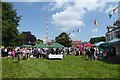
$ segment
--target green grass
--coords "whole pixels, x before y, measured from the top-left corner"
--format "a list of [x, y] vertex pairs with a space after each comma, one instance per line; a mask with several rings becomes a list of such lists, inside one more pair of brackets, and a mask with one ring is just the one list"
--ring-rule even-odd
[[68, 56], [62, 60], [54, 60], [40, 59], [30, 59], [29, 61], [27, 60], [22, 60], [22, 63], [17, 63], [17, 59], [14, 60], [9, 62], [6, 58], [2, 58], [2, 77], [5, 78], [117, 78], [118, 76], [118, 64], [110, 64], [100, 61], [93, 61], [85, 60], [85, 57], [79, 56], [74, 56], [70, 55], [72, 56]]

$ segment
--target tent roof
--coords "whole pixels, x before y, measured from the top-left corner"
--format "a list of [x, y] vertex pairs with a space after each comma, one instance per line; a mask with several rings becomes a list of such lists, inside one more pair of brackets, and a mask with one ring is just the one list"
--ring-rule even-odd
[[118, 38], [114, 38], [113, 40], [109, 41], [109, 43], [113, 43], [120, 42], [120, 39]]
[[34, 47], [40, 48], [44, 48], [48, 47], [44, 44], [40, 43], [34, 46], [31, 47]]
[[64, 46], [58, 43], [54, 43], [48, 46], [50, 48], [64, 48]]
[[89, 43], [88, 43], [84, 45], [87, 47], [91, 47], [93, 45]]
[[100, 44], [106, 43], [104, 42], [100, 41], [102, 42], [95, 43], [94, 46], [100, 46]]

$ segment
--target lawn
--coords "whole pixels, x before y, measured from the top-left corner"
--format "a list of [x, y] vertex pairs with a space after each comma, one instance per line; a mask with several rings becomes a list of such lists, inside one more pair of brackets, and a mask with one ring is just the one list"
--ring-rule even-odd
[[22, 60], [22, 63], [17, 63], [17, 59], [13, 59], [15, 60], [9, 62], [6, 58], [2, 58], [2, 77], [5, 78], [117, 78], [118, 76], [118, 64], [112, 64], [101, 61], [95, 61], [85, 60], [85, 57], [81, 56], [74, 56], [70, 55], [68, 56], [62, 60], [53, 60], [43, 59], [39, 58], [39, 59], [36, 58], [28, 60]]

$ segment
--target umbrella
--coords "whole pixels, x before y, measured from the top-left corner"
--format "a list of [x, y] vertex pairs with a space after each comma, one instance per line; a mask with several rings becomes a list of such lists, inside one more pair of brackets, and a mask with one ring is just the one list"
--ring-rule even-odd
[[58, 43], [54, 43], [48, 46], [50, 48], [64, 48], [64, 46]]
[[93, 45], [89, 43], [88, 43], [84, 45], [87, 47], [91, 47]]
[[40, 48], [44, 48], [48, 47], [44, 44], [40, 43], [34, 46], [31, 47], [34, 47]]
[[83, 45], [77, 45], [78, 48], [83, 48]]

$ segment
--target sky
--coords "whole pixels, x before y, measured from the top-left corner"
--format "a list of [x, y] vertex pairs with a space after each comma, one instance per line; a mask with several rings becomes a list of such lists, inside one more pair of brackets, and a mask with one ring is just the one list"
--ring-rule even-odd
[[[55, 39], [55, 37], [59, 35], [62, 32], [70, 33], [70, 36], [72, 40], [75, 40], [88, 41], [93, 37], [98, 37], [105, 36], [105, 34], [107, 31], [106, 27], [112, 25], [118, 18], [118, 8], [115, 12], [115, 15], [112, 11], [112, 9], [116, 8], [118, 5], [118, 3], [116, 3], [120, 0], [111, 0], [111, 2], [106, 0], [101, 0], [101, 2], [98, 0], [90, 0], [92, 1], [85, 0], [87, 1], [81, 0], [76, 0], [72, 1], [68, 0], [63, 0], [59, 1], [59, 0], [44, 2], [41, 0], [31, 0], [27, 1], [22, 0], [18, 0], [18, 2], [16, 2], [13, 0], [3, 0], [7, 2], [12, 2], [14, 6], [14, 9], [17, 9], [17, 14], [18, 16], [22, 16], [18, 28], [20, 32], [27, 31], [29, 31], [38, 38], [44, 40], [45, 42], [46, 32], [46, 25], [47, 23], [46, 16], [48, 16], [48, 36], [49, 40]], [[94, 25], [94, 22], [95, 18], [98, 23], [98, 26]], [[111, 20], [109, 17], [109, 13], [113, 14], [112, 15]], [[79, 29], [79, 32], [72, 32], [76, 30]]]

